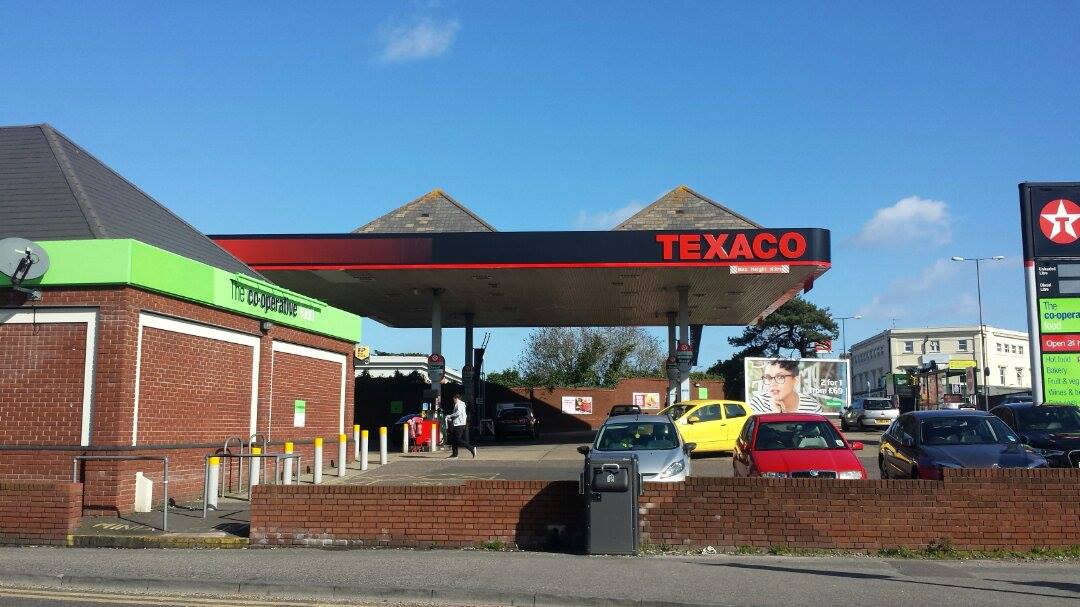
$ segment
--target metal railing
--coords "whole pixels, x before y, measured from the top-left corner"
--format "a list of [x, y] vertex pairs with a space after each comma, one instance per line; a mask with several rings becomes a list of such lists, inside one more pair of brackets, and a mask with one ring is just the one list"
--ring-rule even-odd
[[162, 481], [163, 491], [162, 532], [168, 532], [168, 524], [169, 498], [168, 496], [169, 471], [168, 456], [90, 456], [82, 455], [73, 457], [73, 482], [80, 482], [80, 474], [79, 461], [163, 461], [163, 479]]
[[[249, 460], [249, 468], [254, 468], [257, 460], [261, 478], [262, 464], [263, 458], [274, 458], [274, 475], [270, 484], [278, 484], [282, 466], [281, 462], [285, 460], [295, 460], [293, 479], [296, 484], [300, 484], [301, 457], [299, 453], [265, 454], [253, 454], [249, 453], [245, 454], [214, 453], [206, 455], [204, 461], [203, 519], [207, 516], [211, 488], [210, 483], [209, 462], [211, 458], [216, 457], [224, 459], [229, 458], [238, 459], [242, 470], [243, 459]], [[221, 477], [219, 475], [218, 487], [214, 488], [219, 497], [224, 495]], [[249, 478], [254, 478], [253, 471], [249, 471]], [[242, 489], [239, 493], [243, 493]]]

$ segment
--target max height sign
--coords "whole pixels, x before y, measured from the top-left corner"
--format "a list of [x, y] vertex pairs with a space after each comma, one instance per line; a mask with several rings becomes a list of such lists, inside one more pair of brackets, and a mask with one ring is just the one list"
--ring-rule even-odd
[[1080, 183], [1021, 183], [1020, 194], [1030, 342], [1033, 397], [1036, 402], [1080, 404]]

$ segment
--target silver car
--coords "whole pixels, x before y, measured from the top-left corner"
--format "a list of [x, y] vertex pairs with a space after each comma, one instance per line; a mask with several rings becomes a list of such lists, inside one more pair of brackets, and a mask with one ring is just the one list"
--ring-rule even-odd
[[645, 482], [683, 482], [691, 473], [691, 452], [696, 445], [692, 443], [685, 443], [669, 417], [657, 415], [621, 415], [608, 418], [598, 431], [593, 445], [579, 447], [579, 452], [586, 454], [593, 450], [606, 456], [628, 456], [632, 454], [637, 456], [639, 471]]
[[899, 410], [890, 398], [876, 397], [856, 398], [850, 406], [841, 410], [840, 417], [841, 430], [845, 431], [852, 430], [864, 430], [873, 428], [883, 430], [887, 429], [892, 422], [899, 416]]

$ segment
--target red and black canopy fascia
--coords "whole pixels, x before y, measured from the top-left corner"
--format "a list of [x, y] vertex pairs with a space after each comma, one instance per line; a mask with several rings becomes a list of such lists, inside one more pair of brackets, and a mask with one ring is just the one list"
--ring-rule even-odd
[[824, 270], [831, 265], [830, 232], [819, 228], [790, 228], [704, 231], [488, 232], [415, 234], [255, 235], [217, 235], [210, 238], [257, 271], [292, 270], [373, 270], [652, 267], [688, 267], [774, 265], [815, 266]]

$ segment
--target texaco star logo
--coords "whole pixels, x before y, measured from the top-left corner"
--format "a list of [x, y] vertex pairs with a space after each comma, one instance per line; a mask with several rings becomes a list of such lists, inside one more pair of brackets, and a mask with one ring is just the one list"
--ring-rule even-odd
[[1080, 206], [1068, 199], [1058, 199], [1045, 204], [1040, 213], [1040, 229], [1047, 238], [1056, 244], [1070, 244], [1080, 239], [1074, 225], [1080, 218]]

